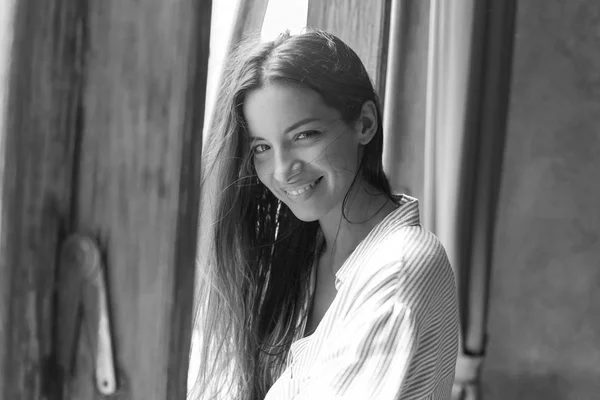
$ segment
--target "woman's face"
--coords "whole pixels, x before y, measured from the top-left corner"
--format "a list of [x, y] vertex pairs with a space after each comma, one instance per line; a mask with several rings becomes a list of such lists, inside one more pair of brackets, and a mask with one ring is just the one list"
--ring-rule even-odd
[[243, 108], [244, 115], [249, 127], [251, 156], [259, 179], [275, 196], [285, 203], [300, 220], [311, 221], [319, 220], [335, 209], [341, 210], [343, 200], [357, 172], [359, 161], [358, 149], [360, 136], [357, 127], [350, 126], [341, 120], [339, 112], [325, 104], [318, 93], [298, 85], [273, 83], [249, 92], [246, 96]]

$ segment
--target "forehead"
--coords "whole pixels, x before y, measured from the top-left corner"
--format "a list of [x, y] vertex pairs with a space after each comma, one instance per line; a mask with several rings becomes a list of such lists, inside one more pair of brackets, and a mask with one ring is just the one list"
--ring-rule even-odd
[[251, 135], [265, 137], [275, 135], [280, 135], [289, 127], [299, 121], [310, 118], [326, 121], [339, 117], [339, 112], [325, 104], [321, 96], [316, 91], [294, 84], [271, 83], [263, 87], [250, 91], [246, 96], [243, 107], [243, 112]]

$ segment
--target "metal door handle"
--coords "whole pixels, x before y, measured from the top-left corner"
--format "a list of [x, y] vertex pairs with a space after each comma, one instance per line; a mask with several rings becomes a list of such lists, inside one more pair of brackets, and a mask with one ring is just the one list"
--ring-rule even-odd
[[61, 247], [58, 280], [57, 360], [64, 374], [64, 382], [68, 387], [68, 382], [73, 370], [73, 363], [78, 340], [79, 326], [82, 320], [78, 315], [82, 310], [94, 357], [96, 386], [99, 392], [104, 395], [110, 395], [115, 393], [117, 384], [113, 352], [113, 345], [108, 308], [108, 301], [101, 254], [95, 240], [90, 237], [80, 234], [71, 234], [63, 243]]

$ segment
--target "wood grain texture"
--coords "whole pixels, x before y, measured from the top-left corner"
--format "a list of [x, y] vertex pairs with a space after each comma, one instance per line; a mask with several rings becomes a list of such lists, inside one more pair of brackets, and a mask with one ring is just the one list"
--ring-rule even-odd
[[308, 25], [317, 28], [333, 33], [349, 45], [360, 57], [373, 81], [382, 101], [384, 97], [385, 75], [389, 14], [391, 0], [366, 1], [362, 0], [309, 0], [308, 9]]
[[48, 398], [54, 385], [52, 362], [52, 315], [53, 285], [58, 244], [68, 227], [71, 201], [71, 181], [78, 100], [81, 87], [81, 3], [75, 1], [55, 0], [40, 2], [25, 0], [16, 2], [11, 23], [14, 42], [9, 54], [11, 65], [6, 84], [8, 90], [4, 124], [4, 145], [0, 156], [4, 161], [0, 227], [0, 278], [3, 304], [0, 313], [0, 395], [1, 399], [30, 400]]
[[[105, 250], [108, 288], [120, 389], [117, 399], [185, 399], [190, 340], [199, 192], [199, 168], [210, 24], [211, 3], [188, 0], [150, 0], [142, 1], [115, 1], [89, 2], [89, 45], [86, 61], [86, 86], [84, 94], [77, 196], [75, 208], [75, 227], [98, 236]], [[80, 343], [78, 377], [73, 386], [73, 398], [100, 398], [90, 386], [92, 359], [85, 345]]]
[[[115, 399], [185, 399], [193, 296], [203, 115], [210, 25], [211, 3], [188, 0], [107, 1], [57, 0], [16, 2], [12, 19], [14, 46], [10, 47], [11, 67], [8, 81], [7, 109], [3, 112], [2, 181], [0, 252], [0, 399], [57, 399], [55, 364], [53, 358], [53, 292], [58, 246], [67, 233], [79, 230], [99, 238], [106, 259], [109, 297], [120, 389]], [[76, 371], [69, 398], [78, 399], [100, 398], [94, 386], [92, 356], [85, 333], [77, 344]]]

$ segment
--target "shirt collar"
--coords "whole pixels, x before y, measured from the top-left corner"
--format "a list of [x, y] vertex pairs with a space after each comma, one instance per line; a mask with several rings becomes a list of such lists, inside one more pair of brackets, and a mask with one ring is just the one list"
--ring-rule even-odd
[[418, 202], [416, 198], [403, 194], [396, 196], [398, 203], [398, 207], [390, 213], [370, 231], [368, 235], [363, 239], [337, 272], [336, 271], [335, 287], [337, 291], [350, 272], [359, 266], [353, 260], [365, 247], [375, 239], [385, 235], [396, 229], [400, 226], [405, 226], [418, 225], [420, 221]]

